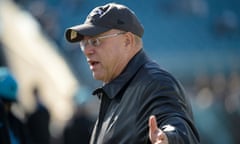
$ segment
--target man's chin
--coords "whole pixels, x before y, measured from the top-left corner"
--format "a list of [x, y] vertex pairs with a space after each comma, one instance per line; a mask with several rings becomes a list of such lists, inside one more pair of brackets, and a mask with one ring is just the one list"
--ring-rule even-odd
[[92, 74], [94, 79], [97, 80], [102, 80], [100, 76], [93, 72]]

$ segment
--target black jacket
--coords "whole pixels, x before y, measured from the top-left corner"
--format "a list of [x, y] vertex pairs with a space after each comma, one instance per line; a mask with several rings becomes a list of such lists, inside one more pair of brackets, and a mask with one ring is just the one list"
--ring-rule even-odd
[[[146, 55], [142, 49], [129, 63], [123, 72], [115, 79], [101, 88], [95, 90], [93, 94], [98, 96], [101, 100], [99, 116], [92, 135], [90, 144], [149, 144], [150, 142], [148, 136], [148, 120], [150, 115], [155, 115], [157, 118], [158, 126], [163, 130], [164, 130], [168, 137], [169, 144], [195, 144], [199, 142], [199, 137], [194, 125], [192, 113], [190, 105], [185, 95], [181, 86], [173, 76], [160, 68], [157, 64], [149, 59]], [[165, 128], [170, 125], [174, 127], [171, 131]]]
[[7, 118], [7, 113], [4, 107], [4, 104], [0, 98], [0, 144], [11, 144], [10, 139], [10, 137], [8, 131], [8, 127], [7, 123], [8, 125]]

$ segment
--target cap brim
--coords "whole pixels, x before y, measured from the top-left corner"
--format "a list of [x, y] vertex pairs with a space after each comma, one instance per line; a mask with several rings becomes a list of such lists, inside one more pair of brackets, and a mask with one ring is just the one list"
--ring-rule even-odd
[[83, 25], [79, 25], [68, 28], [65, 33], [65, 36], [68, 41], [73, 43], [74, 42], [78, 42], [82, 40], [84, 36], [94, 36], [107, 31], [109, 30], [109, 28], [101, 27], [95, 25], [89, 24], [81, 24]]

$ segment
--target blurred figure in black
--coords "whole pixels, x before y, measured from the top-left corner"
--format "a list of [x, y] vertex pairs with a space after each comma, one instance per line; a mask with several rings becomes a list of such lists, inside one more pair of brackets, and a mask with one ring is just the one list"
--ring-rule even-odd
[[31, 138], [32, 138], [33, 144], [49, 144], [50, 142], [50, 130], [49, 132], [50, 115], [48, 109], [44, 106], [40, 99], [40, 95], [39, 91], [37, 87], [34, 87], [33, 92], [33, 96], [35, 97], [36, 103], [36, 108], [34, 112], [28, 115], [27, 122], [27, 124]]
[[0, 117], [1, 125], [1, 132], [0, 139], [3, 144], [9, 144], [7, 143], [14, 144], [29, 144], [30, 142], [30, 138], [28, 134], [27, 128], [26, 128], [24, 123], [14, 115], [11, 109], [12, 104], [17, 101], [17, 97], [18, 87], [17, 83], [15, 79], [8, 69], [5, 67], [0, 67], [0, 101], [2, 101], [1, 106], [1, 119]]
[[80, 94], [74, 97], [75, 109], [76, 110], [72, 118], [69, 122], [65, 128], [63, 136], [64, 142], [64, 144], [80, 144], [78, 143], [85, 144], [89, 144], [92, 130], [94, 123], [94, 122], [90, 116], [86, 109], [86, 102], [87, 96], [84, 94], [88, 93], [84, 91], [86, 91], [86, 89], [80, 89]]
[[5, 110], [4, 105], [4, 104], [0, 98], [0, 144], [11, 144], [10, 141], [10, 137], [8, 133], [7, 122], [6, 116], [7, 117]]

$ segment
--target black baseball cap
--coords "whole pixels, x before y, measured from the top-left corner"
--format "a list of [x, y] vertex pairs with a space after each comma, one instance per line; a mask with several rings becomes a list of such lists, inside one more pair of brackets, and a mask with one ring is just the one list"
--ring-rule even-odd
[[89, 14], [83, 24], [77, 25], [66, 29], [65, 35], [66, 39], [70, 42], [78, 42], [82, 40], [84, 36], [94, 36], [107, 31], [111, 29], [117, 29], [122, 30], [127, 32], [131, 32], [136, 35], [140, 37], [142, 37], [144, 32], [143, 26], [142, 25], [138, 19], [134, 12], [127, 7], [123, 5], [115, 3], [108, 3], [108, 4], [94, 8]]

